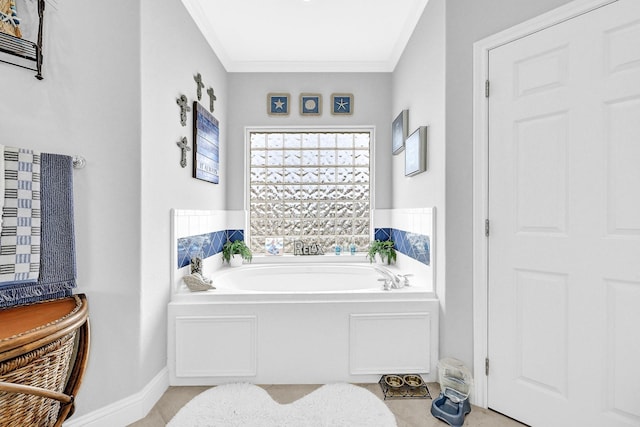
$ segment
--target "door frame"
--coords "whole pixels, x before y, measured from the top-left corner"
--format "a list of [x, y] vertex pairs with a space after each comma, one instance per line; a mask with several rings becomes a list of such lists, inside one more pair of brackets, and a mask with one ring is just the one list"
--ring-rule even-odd
[[474, 404], [484, 408], [488, 408], [488, 382], [485, 373], [485, 362], [488, 352], [488, 240], [485, 234], [485, 220], [489, 218], [489, 207], [488, 198], [489, 184], [488, 175], [489, 171], [488, 158], [489, 141], [488, 114], [488, 99], [485, 95], [485, 84], [489, 75], [489, 54], [491, 50], [529, 35], [609, 4], [614, 3], [619, 0], [575, 0], [567, 4], [474, 43], [473, 48], [473, 308], [474, 390], [472, 397]]

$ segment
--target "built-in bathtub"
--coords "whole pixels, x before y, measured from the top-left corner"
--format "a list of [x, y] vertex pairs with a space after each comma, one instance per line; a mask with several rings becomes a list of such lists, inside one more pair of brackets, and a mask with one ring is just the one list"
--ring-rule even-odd
[[[236, 268], [224, 267], [211, 276], [216, 290], [193, 293], [181, 285], [173, 294], [168, 311], [168, 361], [171, 385], [210, 385], [241, 381], [263, 384], [290, 384], [347, 382], [377, 382], [383, 373], [421, 373], [426, 380], [435, 380], [435, 367], [438, 357], [438, 319], [439, 305], [431, 288], [413, 277], [414, 286], [386, 291], [382, 290], [383, 267], [366, 263], [294, 263], [290, 264], [251, 264]], [[392, 270], [396, 274], [405, 272]]]

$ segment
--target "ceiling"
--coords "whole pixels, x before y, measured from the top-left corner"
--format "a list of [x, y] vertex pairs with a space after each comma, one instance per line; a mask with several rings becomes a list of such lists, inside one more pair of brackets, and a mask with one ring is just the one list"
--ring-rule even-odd
[[182, 0], [188, 11], [228, 72], [392, 72], [426, 5], [429, 0]]

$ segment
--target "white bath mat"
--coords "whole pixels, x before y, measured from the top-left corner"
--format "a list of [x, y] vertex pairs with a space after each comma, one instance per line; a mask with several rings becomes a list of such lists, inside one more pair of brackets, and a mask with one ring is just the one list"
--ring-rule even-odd
[[251, 384], [234, 384], [222, 385], [205, 391], [186, 404], [169, 422], [168, 427], [319, 427], [396, 427], [395, 416], [380, 399], [364, 388], [349, 384], [340, 383], [325, 385], [306, 396], [290, 404], [282, 405], [274, 401], [264, 389]]

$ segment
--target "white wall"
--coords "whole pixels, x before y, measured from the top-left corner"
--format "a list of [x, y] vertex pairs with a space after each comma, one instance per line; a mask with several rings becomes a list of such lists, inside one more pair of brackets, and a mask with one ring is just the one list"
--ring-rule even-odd
[[[171, 286], [170, 281], [171, 273], [175, 266], [171, 265], [170, 208], [211, 210], [225, 208], [225, 193], [229, 182], [225, 157], [228, 145], [227, 118], [228, 95], [227, 86], [227, 74], [218, 59], [204, 39], [180, 0], [143, 0], [141, 18], [142, 131], [140, 172], [142, 192], [141, 223], [140, 342], [139, 367], [142, 386], [151, 380], [166, 364], [167, 356], [166, 315]], [[182, 94], [187, 95], [190, 107], [197, 98], [194, 77], [199, 71], [205, 84], [200, 104], [209, 109], [209, 97], [205, 89], [212, 87], [217, 98], [213, 114], [220, 122], [220, 184], [213, 184], [192, 178], [192, 151], [187, 153], [187, 168], [180, 167], [180, 150], [175, 143], [183, 136], [187, 136], [189, 147], [193, 148], [192, 124], [193, 111], [187, 114], [187, 126], [181, 126], [176, 98]]]
[[130, 1], [90, 2], [79, 0], [57, 1], [58, 7], [46, 7], [45, 22], [43, 81], [36, 81], [33, 72], [1, 63], [2, 93], [0, 100], [0, 144], [29, 147], [48, 152], [85, 155], [87, 168], [75, 171], [75, 217], [77, 250], [78, 292], [87, 293], [92, 329], [92, 344], [88, 370], [77, 400], [78, 414], [93, 410], [140, 390], [137, 357], [139, 353], [140, 255], [140, 140], [139, 7]]
[[[227, 209], [244, 209], [244, 132], [246, 126], [349, 126], [374, 125], [376, 129], [375, 152], [375, 187], [374, 201], [376, 209], [390, 207], [390, 156], [391, 114], [390, 110], [391, 88], [391, 75], [387, 73], [229, 73], [229, 93], [233, 95], [229, 103], [228, 119], [229, 139], [228, 164], [234, 167], [228, 171], [230, 184], [227, 195]], [[285, 92], [291, 95], [290, 116], [282, 117], [267, 115], [267, 96], [268, 92]], [[321, 116], [300, 116], [298, 97], [301, 92], [319, 93], [323, 95], [323, 112]], [[352, 93], [354, 97], [354, 113], [350, 116], [332, 116], [331, 109], [331, 93]]]

